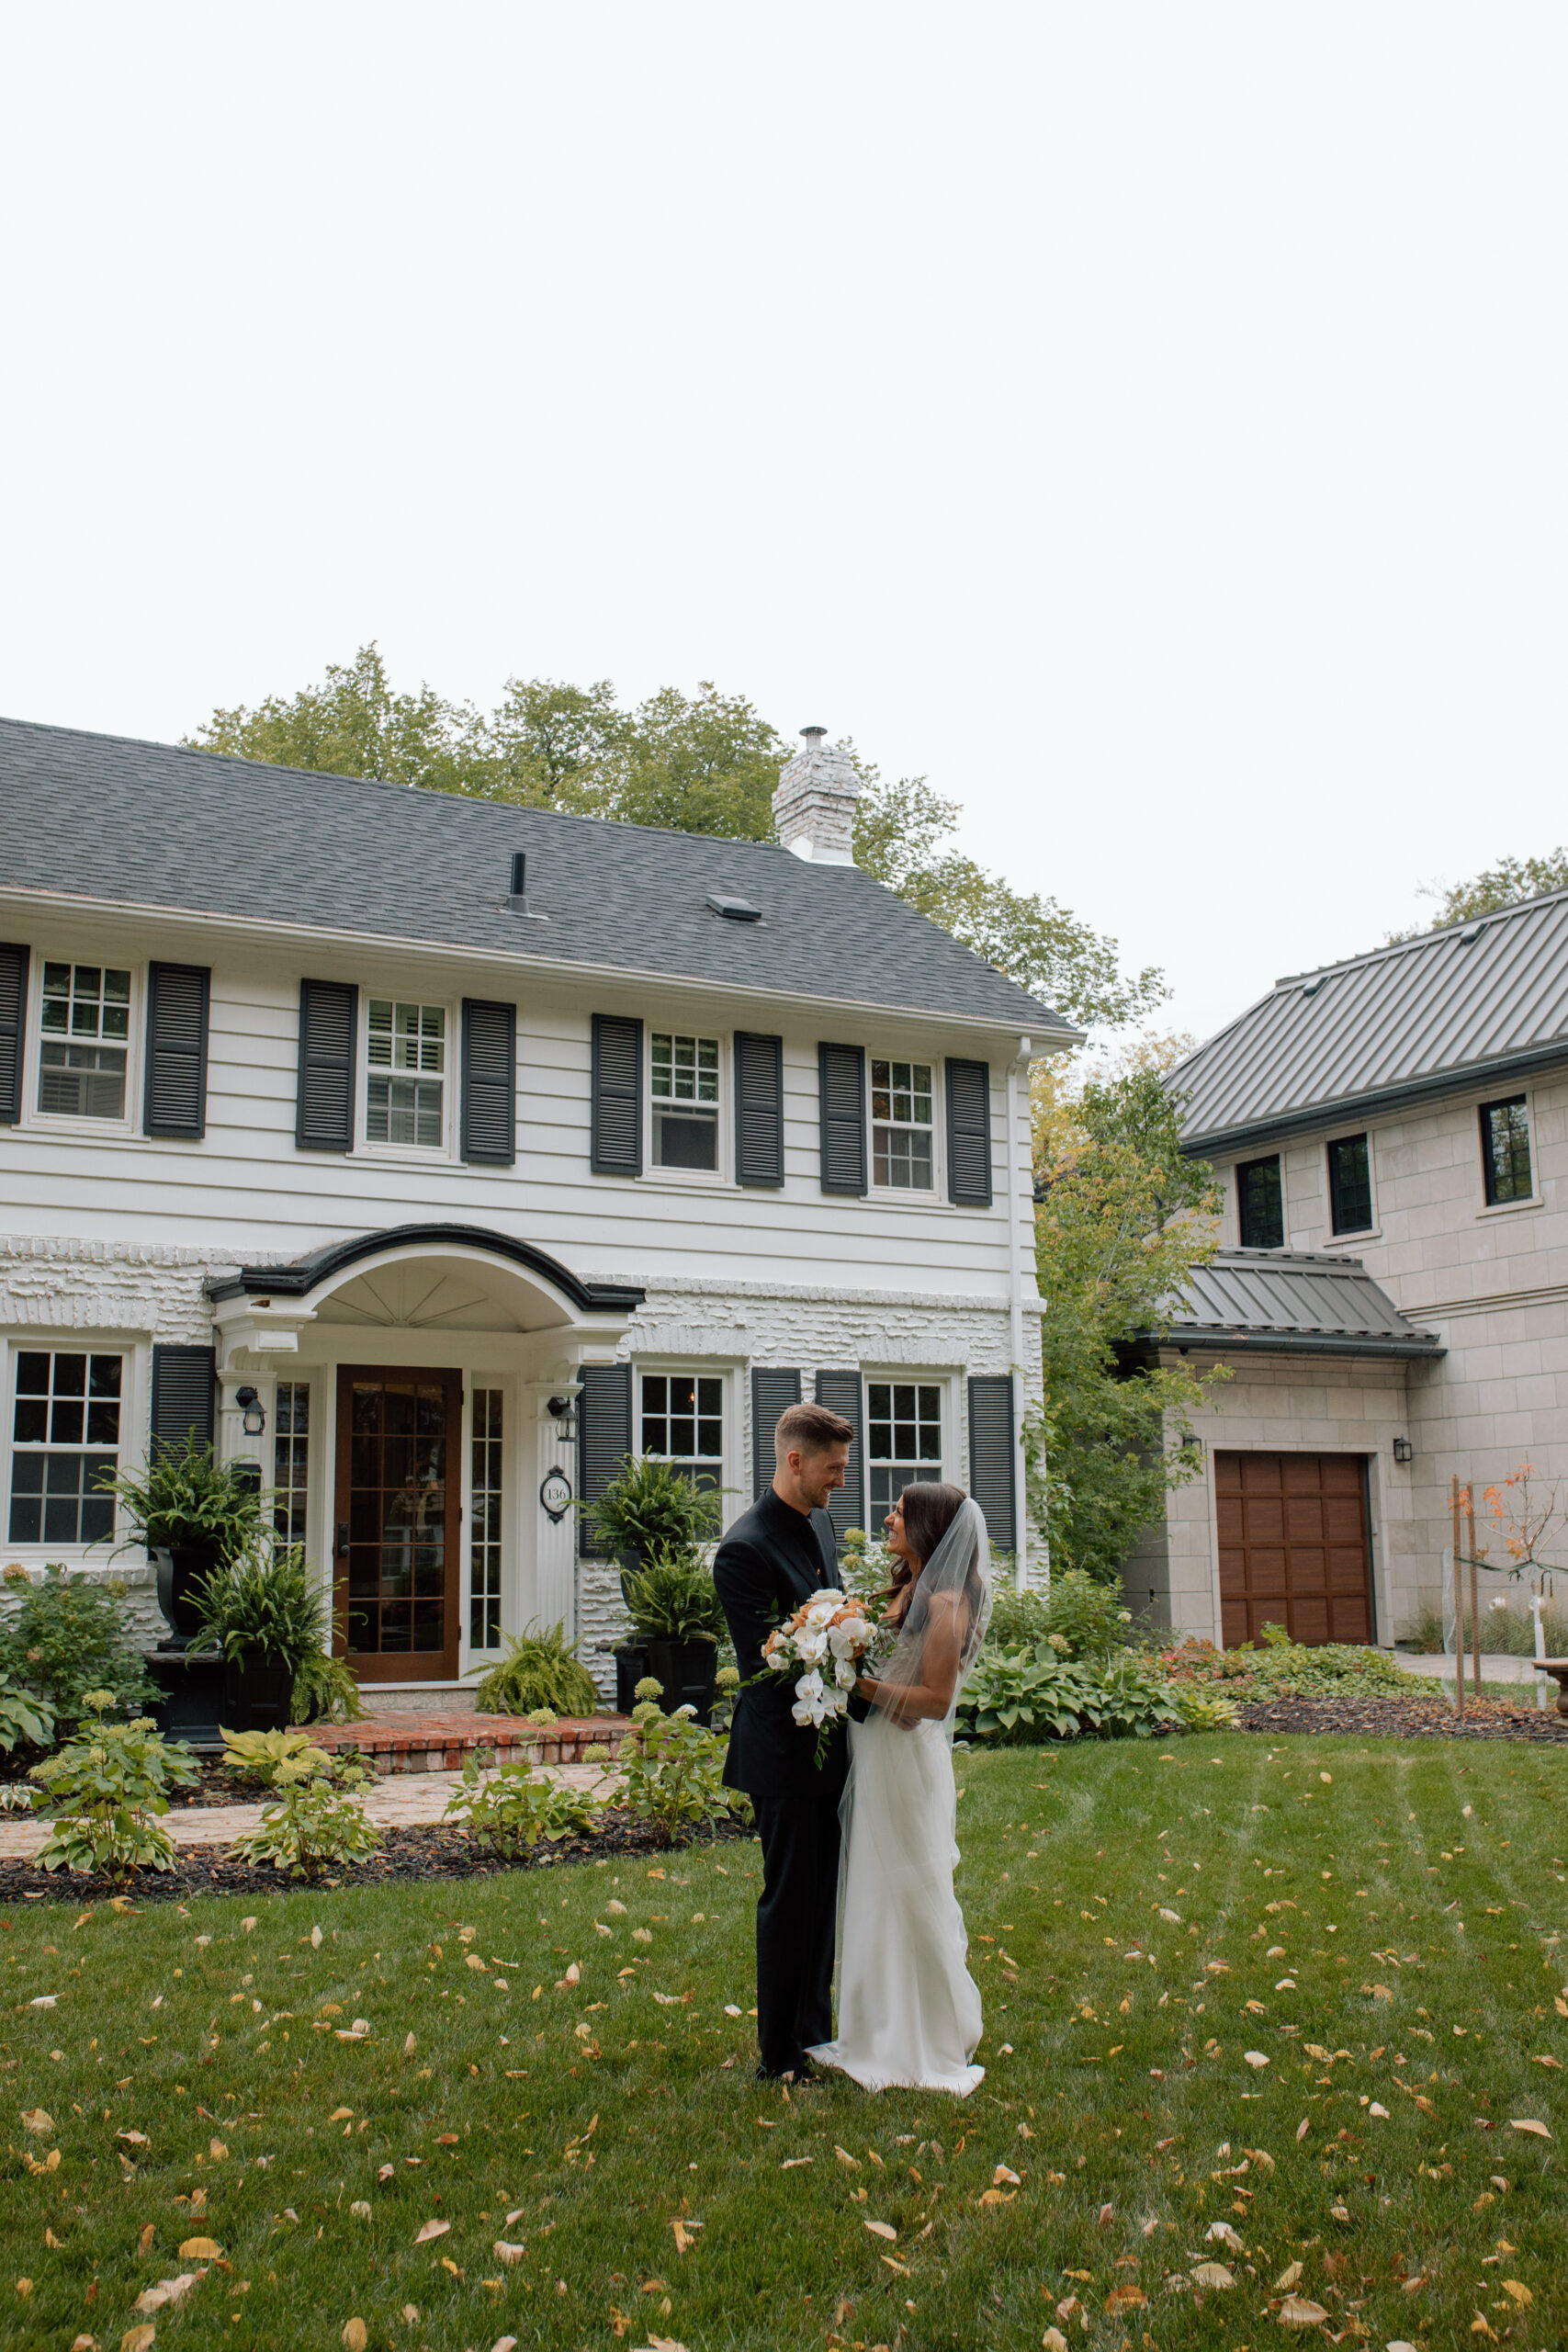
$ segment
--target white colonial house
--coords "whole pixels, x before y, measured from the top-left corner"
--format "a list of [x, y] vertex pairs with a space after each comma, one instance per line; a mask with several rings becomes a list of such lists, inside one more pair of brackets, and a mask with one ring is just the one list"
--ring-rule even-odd
[[[998, 1544], [1025, 1557], [1020, 1425], [1039, 1381], [1027, 1090], [1030, 1059], [1072, 1042], [1069, 1026], [852, 865], [853, 769], [811, 729], [775, 799], [782, 846], [695, 837], [225, 759], [198, 751], [7, 721], [0, 726], [0, 1475], [9, 1560], [107, 1568], [116, 1531], [97, 1477], [194, 1427], [280, 1490], [280, 1521], [333, 1584], [339, 1644], [362, 1680], [423, 1704], [527, 1623], [564, 1619], [602, 1679], [620, 1609], [614, 1564], [592, 1558], [570, 1498], [592, 1496], [628, 1452], [662, 1455], [717, 1479], [732, 1517], [771, 1472], [771, 1427], [786, 1402], [816, 1396], [857, 1429], [840, 1527], [878, 1516], [904, 1480], [947, 1476], [977, 1495]], [[130, 1606], [149, 1640], [162, 1633], [150, 1573], [133, 1555]]]
[[[1184, 1148], [1215, 1166], [1224, 1188], [1221, 1252], [1196, 1278], [1165, 1358], [1232, 1369], [1203, 1421], [1201, 1475], [1172, 1494], [1166, 1520], [1136, 1547], [1123, 1578], [1132, 1600], [1182, 1629], [1229, 1644], [1253, 1637], [1272, 1618], [1303, 1639], [1394, 1642], [1441, 1592], [1453, 1478], [1481, 1493], [1528, 1461], [1544, 1487], [1568, 1474], [1568, 894], [1556, 894], [1280, 982], [1170, 1074], [1182, 1101]], [[1480, 1577], [1482, 1605], [1521, 1590], [1489, 1571]]]

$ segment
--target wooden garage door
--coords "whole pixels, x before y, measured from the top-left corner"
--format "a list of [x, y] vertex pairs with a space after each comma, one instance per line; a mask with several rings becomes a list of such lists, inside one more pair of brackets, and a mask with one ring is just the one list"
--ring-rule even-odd
[[1223, 1644], [1227, 1647], [1258, 1638], [1266, 1623], [1282, 1623], [1302, 1644], [1363, 1643], [1372, 1639], [1363, 1460], [1357, 1455], [1215, 1452]]

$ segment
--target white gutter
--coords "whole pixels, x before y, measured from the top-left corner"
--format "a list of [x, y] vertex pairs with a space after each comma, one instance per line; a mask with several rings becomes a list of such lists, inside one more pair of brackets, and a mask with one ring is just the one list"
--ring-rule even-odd
[[1010, 1340], [1013, 1374], [1014, 1426], [1013, 1431], [1016, 1535], [1015, 1589], [1025, 1590], [1028, 1579], [1028, 1541], [1023, 1424], [1026, 1400], [1023, 1283], [1024, 1278], [1018, 1182], [1018, 1125], [1020, 1073], [1025, 1081], [1033, 1055], [1032, 1039], [1021, 1035], [1007, 1076], [1007, 1173], [1010, 1329]]

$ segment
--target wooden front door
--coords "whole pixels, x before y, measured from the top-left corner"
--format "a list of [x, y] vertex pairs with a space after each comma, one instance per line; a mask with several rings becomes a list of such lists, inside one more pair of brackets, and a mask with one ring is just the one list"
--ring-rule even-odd
[[1283, 1623], [1296, 1641], [1306, 1644], [1371, 1642], [1373, 1632], [1364, 1461], [1358, 1455], [1216, 1451], [1214, 1456], [1223, 1644], [1227, 1647], [1259, 1639], [1265, 1623]]
[[334, 1647], [363, 1683], [450, 1679], [457, 1675], [460, 1630], [460, 1491], [461, 1375], [457, 1371], [347, 1367], [339, 1369], [334, 1569]]

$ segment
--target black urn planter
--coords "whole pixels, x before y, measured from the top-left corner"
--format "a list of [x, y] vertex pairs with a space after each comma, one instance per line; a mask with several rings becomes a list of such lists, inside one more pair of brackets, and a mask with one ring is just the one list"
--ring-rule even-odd
[[226, 1663], [223, 1719], [229, 1728], [238, 1731], [288, 1730], [289, 1726], [294, 1674], [292, 1668], [271, 1653], [247, 1651]]
[[637, 1702], [636, 1683], [652, 1672], [648, 1646], [640, 1641], [632, 1640], [616, 1645], [614, 1651], [616, 1682], [616, 1712], [628, 1715]]
[[172, 1633], [181, 1644], [197, 1632], [200, 1621], [196, 1591], [219, 1564], [220, 1553], [216, 1545], [153, 1548], [159, 1605]]
[[639, 1574], [642, 1566], [641, 1553], [634, 1548], [619, 1550], [617, 1557], [623, 1602], [630, 1609], [632, 1598], [627, 1583], [628, 1577]]
[[649, 1637], [644, 1644], [649, 1661], [649, 1671], [662, 1685], [661, 1707], [666, 1713], [674, 1713], [682, 1705], [690, 1704], [695, 1709], [697, 1722], [708, 1726], [715, 1695], [718, 1647], [716, 1642], [667, 1640]]

